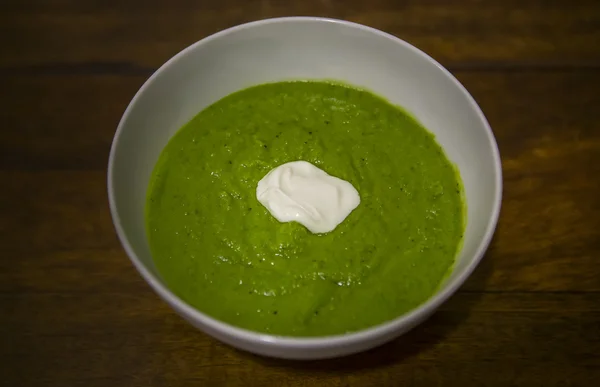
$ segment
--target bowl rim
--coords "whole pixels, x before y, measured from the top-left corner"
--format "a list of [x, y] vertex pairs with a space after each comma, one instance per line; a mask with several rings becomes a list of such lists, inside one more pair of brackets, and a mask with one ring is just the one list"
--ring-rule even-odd
[[[125, 251], [136, 269], [156, 293], [172, 307], [187, 318], [197, 322], [202, 326], [236, 340], [267, 346], [283, 348], [308, 349], [346, 345], [368, 341], [385, 336], [402, 333], [402, 328], [417, 325], [422, 318], [430, 315], [462, 285], [478, 265], [490, 244], [498, 222], [502, 198], [502, 170], [499, 149], [492, 130], [484, 114], [472, 96], [460, 82], [445, 68], [426, 53], [398, 37], [374, 28], [353, 22], [331, 18], [307, 16], [291, 16], [259, 20], [234, 26], [208, 36], [183, 49], [158, 68], [144, 83], [133, 97], [120, 120], [112, 142], [108, 162], [107, 185], [110, 211], [117, 235]], [[420, 56], [436, 66], [463, 94], [478, 117], [486, 133], [492, 153], [495, 176], [495, 186], [492, 214], [489, 220], [483, 237], [480, 241], [473, 260], [438, 292], [416, 308], [407, 313], [385, 322], [359, 331], [336, 335], [304, 337], [294, 336], [281, 336], [244, 329], [216, 319], [193, 307], [177, 296], [150, 271], [135, 254], [123, 229], [117, 208], [113, 184], [116, 149], [129, 114], [142, 94], [148, 89], [161, 72], [183, 58], [188, 53], [207, 43], [231, 34], [255, 27], [281, 23], [332, 23], [360, 30], [394, 42]]]

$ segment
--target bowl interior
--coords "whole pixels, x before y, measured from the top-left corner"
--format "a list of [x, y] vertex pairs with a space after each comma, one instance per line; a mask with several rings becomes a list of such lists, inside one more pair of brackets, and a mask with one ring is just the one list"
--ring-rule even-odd
[[326, 79], [341, 80], [370, 90], [405, 108], [432, 132], [460, 171], [464, 185], [467, 207], [467, 223], [463, 245], [453, 272], [446, 283], [465, 271], [473, 261], [479, 259], [477, 252], [494, 226], [499, 198], [499, 169], [496, 147], [484, 117], [469, 95], [446, 71], [418, 50], [384, 33], [352, 24], [312, 19], [291, 19], [245, 25], [215, 35], [185, 50], [162, 67], [140, 90], [124, 115], [112, 149], [109, 187], [115, 219], [122, 238], [130, 247], [129, 251], [151, 272], [156, 275], [145, 233], [144, 207], [149, 177], [162, 149], [173, 134], [203, 108], [234, 91], [261, 83], [299, 79]]

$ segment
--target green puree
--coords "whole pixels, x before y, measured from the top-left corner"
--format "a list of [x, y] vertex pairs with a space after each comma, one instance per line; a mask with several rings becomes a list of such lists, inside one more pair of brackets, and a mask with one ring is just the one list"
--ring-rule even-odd
[[[231, 94], [198, 114], [173, 137], [161, 154], [150, 183], [147, 205], [147, 222], [149, 241], [157, 269], [171, 289], [184, 300], [198, 309], [218, 319], [243, 328], [282, 335], [309, 336], [340, 334], [376, 325], [408, 312], [432, 296], [453, 264], [463, 233], [463, 209], [459, 177], [432, 135], [406, 113], [371, 93], [336, 84], [321, 82], [285, 82], [257, 86]], [[297, 159], [308, 161], [330, 174], [351, 182], [360, 194], [361, 203], [333, 232], [314, 235], [298, 223], [279, 223], [256, 199], [256, 184], [272, 168]]]

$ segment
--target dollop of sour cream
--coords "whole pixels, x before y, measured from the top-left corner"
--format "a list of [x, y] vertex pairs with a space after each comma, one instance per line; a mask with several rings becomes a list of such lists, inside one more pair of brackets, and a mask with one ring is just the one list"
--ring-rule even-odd
[[303, 225], [313, 233], [326, 233], [335, 229], [360, 203], [360, 197], [358, 192], [351, 183], [339, 178], [332, 176], [307, 161], [295, 161], [280, 165], [269, 172], [259, 181], [256, 192], [258, 201], [280, 222], [290, 222], [295, 221]]

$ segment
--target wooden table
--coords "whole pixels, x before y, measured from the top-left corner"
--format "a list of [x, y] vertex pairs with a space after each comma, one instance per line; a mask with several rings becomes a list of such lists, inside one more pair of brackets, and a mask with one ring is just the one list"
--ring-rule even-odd
[[[52, 0], [7, 0], [0, 5], [0, 253], [0, 385], [9, 387], [32, 386], [317, 386], [593, 386], [600, 380], [600, 9], [599, 1], [519, 0], [337, 0], [210, 0]], [[480, 103], [496, 134], [503, 161], [505, 190], [502, 214], [492, 246], [475, 274], [428, 322], [393, 343], [367, 353], [337, 360], [302, 363], [264, 359], [234, 350], [193, 329], [161, 301], [134, 270], [115, 237], [108, 209], [105, 178], [109, 147], [119, 118], [135, 92], [157, 67], [184, 47], [214, 32], [247, 21], [283, 15], [315, 15], [349, 19], [391, 32], [425, 50], [454, 73]]]

